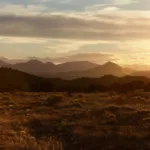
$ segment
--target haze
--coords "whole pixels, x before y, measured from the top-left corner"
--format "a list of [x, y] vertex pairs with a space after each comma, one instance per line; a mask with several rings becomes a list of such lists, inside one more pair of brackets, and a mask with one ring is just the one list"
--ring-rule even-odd
[[68, 61], [78, 61], [85, 60], [101, 64], [110, 61], [120, 64], [127, 65], [139, 64], [143, 66], [150, 65], [150, 58], [149, 60], [150, 52], [150, 32], [149, 28], [150, 22], [150, 0], [75, 0], [0, 0], [0, 56], [6, 57], [10, 59], [22, 59], [34, 57], [43, 58], [47, 57], [54, 58], [58, 58], [56, 63], [60, 63]]

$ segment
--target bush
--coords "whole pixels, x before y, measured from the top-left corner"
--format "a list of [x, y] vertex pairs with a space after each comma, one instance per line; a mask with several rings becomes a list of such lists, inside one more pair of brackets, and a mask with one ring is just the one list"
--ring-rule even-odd
[[146, 118], [145, 118], [142, 120], [148, 123], [150, 123], [150, 117]]
[[51, 96], [53, 97], [48, 97], [46, 100], [45, 104], [50, 106], [54, 106], [63, 101], [63, 97], [61, 96]]

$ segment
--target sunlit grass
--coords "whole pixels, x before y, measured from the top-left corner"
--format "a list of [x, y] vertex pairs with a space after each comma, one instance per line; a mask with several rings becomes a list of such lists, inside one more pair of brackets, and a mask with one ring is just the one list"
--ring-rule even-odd
[[149, 142], [150, 134], [150, 93], [139, 92], [129, 93], [126, 95], [119, 95], [116, 93], [111, 94], [109, 93], [102, 93], [88, 94], [78, 93], [69, 95], [65, 93], [24, 93], [16, 92], [14, 93], [0, 93], [0, 149], [8, 150], [10, 149], [17, 150], [15, 149], [24, 150], [76, 150], [81, 149], [86, 150], [97, 149], [95, 150], [103, 149], [108, 150], [110, 149], [114, 150], [122, 148], [124, 146], [124, 150], [128, 148], [137, 150], [150, 148]]

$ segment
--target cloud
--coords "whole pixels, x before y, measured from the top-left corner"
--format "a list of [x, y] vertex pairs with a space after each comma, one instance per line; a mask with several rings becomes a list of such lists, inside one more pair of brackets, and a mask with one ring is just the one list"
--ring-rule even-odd
[[30, 0], [33, 2], [43, 3], [47, 2], [51, 2], [53, 0]]
[[[81, 46], [77, 49], [73, 51], [69, 52], [74, 54], [81, 53], [104, 53], [111, 54], [120, 52], [121, 49], [120, 49], [118, 45], [121, 43], [111, 43], [111, 42], [109, 43], [105, 42], [107, 43], [103, 42], [105, 43], [90, 43], [92, 44], [88, 43]], [[123, 48], [122, 51], [123, 53]]]
[[94, 53], [90, 52], [92, 53], [78, 53], [73, 55], [69, 55], [69, 54], [68, 52], [68, 56], [63, 57], [59, 57], [51, 59], [52, 62], [57, 63], [63, 63], [73, 61], [88, 61], [96, 63], [102, 64], [108, 61], [116, 61], [116, 59], [113, 55], [100, 53]]
[[112, 14], [112, 17], [106, 14], [103, 14], [103, 17], [90, 14], [92, 16], [86, 17], [86, 14], [79, 15], [73, 14], [69, 15], [66, 13], [60, 13], [58, 14], [50, 14], [46, 16], [21, 16], [5, 15], [1, 15], [0, 18], [0, 35], [5, 36], [25, 37], [46, 38], [62, 39], [83, 40], [83, 41], [90, 40], [95, 40], [100, 41], [104, 40], [115, 41], [136, 40], [141, 39], [150, 39], [150, 28], [149, 30], [150, 24], [150, 18], [140, 17], [123, 17], [119, 16], [115, 15], [115, 22]]
[[6, 44], [32, 44], [30, 43], [37, 44], [46, 44], [48, 41], [49, 40], [36, 38], [21, 37], [6, 37], [0, 36], [0, 45], [1, 43]]
[[[41, 5], [47, 8], [49, 12], [52, 10], [59, 12], [58, 11], [64, 12], [69, 11], [69, 12], [76, 11], [83, 11], [85, 7], [96, 5], [105, 5], [105, 7], [118, 7], [123, 10], [149, 10], [150, 8], [150, 1], [148, 0], [81, 0], [83, 1], [79, 0], [0, 0], [0, 5], [3, 5], [0, 8], [0, 10], [4, 8], [3, 7], [5, 7], [5, 5], [20, 5], [24, 6], [33, 5]], [[12, 14], [17, 13], [17, 8], [16, 10], [12, 12]], [[41, 13], [40, 10], [39, 13]]]
[[[75, 50], [80, 48], [81, 47], [87, 43], [85, 42], [81, 42], [75, 41], [69, 42], [71, 41], [66, 41], [62, 40], [58, 41], [53, 40], [47, 44], [49, 46], [45, 46], [45, 49], [47, 49], [47, 54], [51, 54], [51, 52], [55, 52], [55, 54], [61, 53], [61, 56], [64, 52], [65, 54], [71, 51], [75, 51]], [[54, 54], [53, 55], [54, 57]]]
[[[22, 57], [33, 56], [42, 57], [49, 56], [56, 57], [70, 55], [68, 56], [77, 55], [78, 53], [107, 54], [105, 55], [113, 54], [118, 59], [117, 62], [124, 63], [138, 61], [141, 63], [145, 63], [141, 58], [150, 63], [149, 59], [150, 35], [150, 0], [78, 0], [25, 0], [27, 1], [19, 0], [0, 0], [0, 51], [1, 55], [12, 57]], [[103, 60], [104, 57], [95, 59], [97, 62]], [[95, 56], [87, 61], [94, 61]], [[72, 57], [73, 60], [78, 60], [76, 57]], [[71, 61], [71, 57], [66, 59]], [[114, 58], [110, 58], [105, 60], [111, 60]]]
[[61, 4], [68, 4], [72, 2], [74, 0], [62, 0], [58, 3]]
[[128, 5], [134, 3], [135, 3], [139, 0], [113, 0], [113, 4], [116, 5]]
[[16, 4], [18, 5], [14, 4], [1, 4], [0, 2], [0, 14], [6, 15], [9, 14], [14, 14], [18, 15], [17, 14], [25, 16], [23, 15], [38, 15], [45, 11], [46, 11], [47, 7], [43, 5], [26, 5]]
[[104, 10], [102, 11], [115, 11], [120, 9], [117, 7], [106, 7], [102, 9]]

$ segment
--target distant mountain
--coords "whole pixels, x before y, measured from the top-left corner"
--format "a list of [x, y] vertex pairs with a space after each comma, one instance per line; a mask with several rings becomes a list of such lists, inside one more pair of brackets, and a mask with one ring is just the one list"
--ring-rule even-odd
[[88, 70], [97, 66], [99, 65], [85, 61], [69, 62], [61, 64], [56, 65], [50, 62], [44, 63], [38, 60], [31, 60], [27, 62], [19, 63], [10, 65], [8, 66], [14, 69], [35, 75], [43, 77], [50, 77], [54, 74], [58, 73], [59, 72], [64, 72], [77, 71], [81, 71]]
[[49, 62], [51, 62], [57, 64], [69, 62], [86, 61], [90, 62], [95, 63], [101, 64], [109, 60], [112, 61], [115, 59], [111, 57], [113, 56], [109, 54], [103, 54], [95, 52], [92, 53], [88, 52], [78, 52], [80, 51], [76, 52], [75, 51], [72, 53], [60, 53], [55, 55], [54, 53], [53, 56], [54, 57], [45, 57], [41, 58], [37, 57], [18, 58], [9, 58], [1, 56], [0, 55], [0, 60], [1, 60], [9, 64], [13, 64], [26, 62], [30, 60], [38, 60], [44, 63]]
[[135, 69], [127, 68], [124, 67], [123, 70], [124, 74], [129, 75], [131, 75], [135, 72], [137, 71]]
[[122, 68], [118, 65], [114, 63], [110, 62], [105, 63], [104, 65], [96, 67], [96, 68], [90, 70], [91, 73], [92, 71], [93, 75], [93, 76], [97, 76], [98, 77], [106, 75], [122, 76], [124, 75], [123, 70], [123, 68]]
[[144, 76], [150, 78], [150, 71], [138, 71], [128, 68], [124, 68], [112, 62], [108, 62], [103, 65], [100, 65], [86, 61], [82, 61], [68, 62], [60, 64], [53, 64], [52, 62], [48, 62], [44, 63], [38, 60], [32, 60], [25, 62], [13, 64], [6, 63], [5, 61], [0, 60], [0, 67], [3, 67], [15, 69], [19, 71], [25, 72], [30, 74], [42, 77], [51, 78], [56, 78], [56, 77], [64, 79], [72, 79], [84, 77], [97, 78], [101, 77], [105, 75], [111, 75], [115, 76], [120, 77], [128, 75], [135, 76]]
[[8, 63], [4, 63], [6, 62], [0, 60], [0, 67], [9, 67], [10, 65]]
[[136, 71], [131, 75], [134, 76], [144, 76], [150, 78], [150, 70], [148, 71]]
[[120, 76], [118, 77], [126, 75], [123, 70], [123, 68], [122, 68], [118, 65], [114, 63], [110, 62], [106, 63], [104, 65], [100, 65], [92, 69], [91, 69], [84, 71], [79, 71], [69, 72], [59, 73], [55, 76], [66, 79], [73, 79], [82, 77], [86, 77], [97, 78], [101, 77], [105, 75], [109, 75]]
[[74, 61], [72, 62], [82, 61], [86, 61], [94, 63], [103, 63], [109, 60], [113, 61], [114, 59], [113, 60], [112, 55], [108, 54], [94, 53], [76, 53], [72, 54], [74, 53], [70, 54], [68, 52], [68, 55], [61, 54], [61, 55], [56, 57], [50, 58], [40, 58], [39, 60], [43, 61], [41, 62], [50, 61], [54, 63], [62, 63], [69, 62]]
[[48, 73], [52, 73], [56, 71], [56, 67], [55, 64], [49, 62], [47, 63], [42, 63], [41, 61], [37, 60], [30, 60], [30, 61], [23, 63], [18, 63], [14, 65], [11, 66], [11, 68], [16, 69], [20, 71], [21, 71], [35, 75], [40, 76], [41, 76]]
[[0, 57], [0, 61], [2, 61], [6, 63], [8, 63], [7, 60], [8, 62], [8, 58], [1, 56]]
[[9, 59], [5, 57], [0, 56], [0, 61], [2, 61], [8, 64], [13, 64], [20, 63], [28, 61], [28, 59]]
[[150, 65], [142, 64], [132, 64], [130, 65], [126, 65], [123, 67], [132, 68], [130, 69], [141, 71], [150, 70]]

